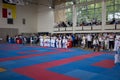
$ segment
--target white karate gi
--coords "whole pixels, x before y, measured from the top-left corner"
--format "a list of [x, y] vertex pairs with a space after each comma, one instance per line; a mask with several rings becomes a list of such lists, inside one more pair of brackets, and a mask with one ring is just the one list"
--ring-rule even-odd
[[59, 42], [58, 38], [56, 38], [55, 45], [56, 43], [56, 48], [59, 48], [58, 44]]
[[40, 46], [43, 47], [44, 45], [44, 41], [43, 36], [38, 37], [40, 38]]
[[51, 47], [55, 48], [53, 47], [55, 47], [55, 41], [54, 37], [51, 37]]
[[66, 38], [65, 38], [62, 40], [63, 48], [67, 48], [67, 46], [68, 42]]
[[114, 51], [117, 51], [119, 45], [120, 39], [120, 35], [118, 35], [117, 37], [116, 35], [114, 47]]
[[58, 48], [61, 48], [62, 46], [61, 39], [58, 39]]
[[50, 47], [50, 37], [48, 35], [47, 42], [47, 47]]

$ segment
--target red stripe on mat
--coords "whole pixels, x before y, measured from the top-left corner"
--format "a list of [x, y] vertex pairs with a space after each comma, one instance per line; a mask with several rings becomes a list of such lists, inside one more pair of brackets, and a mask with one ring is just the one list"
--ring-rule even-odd
[[43, 56], [51, 54], [56, 54], [61, 53], [66, 51], [67, 52], [69, 51], [67, 50], [58, 50], [60, 51], [50, 52], [46, 52], [38, 54], [31, 54], [24, 56], [19, 56], [7, 58], [0, 58], [0, 62], [12, 60], [16, 60], [25, 58], [29, 58], [37, 56]]
[[102, 60], [102, 61], [94, 63], [93, 66], [96, 66], [104, 68], [113, 68], [115, 66], [114, 61], [115, 60]]
[[62, 65], [66, 64], [80, 60], [86, 59], [87, 58], [91, 58], [92, 57], [101, 55], [100, 52], [98, 53], [88, 54], [74, 57], [70, 58], [62, 59], [63, 60], [58, 60], [50, 62], [47, 62], [42, 64], [38, 64], [31, 66], [29, 66], [21, 68], [14, 69], [15, 72], [19, 73], [34, 79], [37, 80], [78, 80], [80, 79], [69, 77], [70, 76], [66, 76], [62, 74], [60, 74], [46, 70], [45, 69], [53, 67]]
[[[34, 79], [35, 80], [80, 80], [75, 78], [74, 78], [67, 76], [66, 76], [62, 74], [60, 74], [53, 72], [43, 69], [38, 68], [40, 67], [35, 66], [34, 67], [24, 68], [23, 70], [23, 68], [15, 70], [14, 71], [26, 76], [27, 76]], [[37, 68], [34, 68], [35, 67]]]

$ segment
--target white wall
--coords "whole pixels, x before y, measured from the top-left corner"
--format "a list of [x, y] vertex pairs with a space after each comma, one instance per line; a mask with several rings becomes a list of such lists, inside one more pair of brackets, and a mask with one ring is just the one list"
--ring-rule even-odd
[[[2, 18], [2, 0], [0, 0], [0, 28], [18, 28], [19, 29], [19, 33], [25, 33], [23, 32], [32, 33], [37, 32], [37, 9], [38, 11], [37, 6], [32, 6], [34, 5], [30, 6], [31, 5], [24, 6], [19, 6], [21, 5], [18, 6], [17, 4], [16, 9], [16, 13], [17, 17], [18, 18], [14, 19], [14, 24], [7, 24], [7, 19], [6, 18]], [[22, 19], [25, 18], [26, 20], [26, 24], [24, 25], [23, 26]]]
[[[38, 8], [38, 15], [37, 24], [38, 22], [37, 27], [37, 31], [40, 32], [53, 32], [54, 20], [54, 13], [53, 9], [49, 9], [49, 4], [47, 0], [43, 0], [43, 1], [39, 3], [43, 5], [39, 5]], [[44, 4], [45, 4], [45, 5], [44, 6]]]
[[39, 6], [38, 15], [38, 21], [37, 19], [38, 23], [37, 21], [38, 25], [37, 26], [38, 30], [36, 31], [41, 32], [52, 32], [53, 31], [54, 21], [54, 17], [53, 10], [48, 8], [49, 7]]
[[[54, 15], [53, 10], [48, 8], [48, 6], [44, 6], [48, 4], [49, 5], [48, 1], [46, 0], [42, 1], [42, 3], [41, 2], [40, 0], [40, 4], [42, 4], [44, 5], [35, 6], [31, 5], [33, 6], [28, 5], [22, 6], [19, 5], [19, 7], [17, 4], [16, 9], [17, 18], [15, 19], [14, 20], [14, 24], [7, 24], [7, 20], [6, 18], [2, 18], [2, 0], [0, 0], [0, 28], [18, 28], [19, 32], [20, 33], [24, 33], [24, 32], [28, 33], [41, 32], [51, 32], [53, 31], [54, 21]], [[26, 19], [26, 23], [25, 26], [22, 22], [22, 19], [24, 18]]]

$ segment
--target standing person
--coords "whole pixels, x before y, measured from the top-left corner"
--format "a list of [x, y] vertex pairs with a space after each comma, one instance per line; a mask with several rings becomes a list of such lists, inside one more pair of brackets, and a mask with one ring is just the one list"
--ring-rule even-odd
[[82, 40], [81, 36], [82, 35], [78, 34], [78, 47], [80, 47]]
[[115, 44], [114, 49], [114, 51], [117, 51], [117, 49], [119, 45], [118, 45], [120, 41], [119, 42], [120, 38], [120, 34], [116, 34], [115, 42], [114, 46]]
[[47, 47], [50, 47], [50, 36], [47, 36]]
[[9, 39], [9, 35], [7, 35], [6, 37], [6, 41], [7, 43]]
[[117, 48], [116, 53], [114, 57], [115, 59], [114, 63], [117, 64], [115, 63], [120, 63], [120, 38], [119, 41], [117, 44]]
[[105, 49], [108, 50], [109, 48], [109, 39], [106, 35], [105, 40]]
[[47, 47], [47, 35], [44, 35], [44, 47]]
[[72, 44], [74, 48], [75, 46], [75, 35], [73, 34], [71, 35], [72, 39]]
[[24, 46], [27, 42], [27, 40], [25, 36], [23, 36], [22, 42]]
[[98, 39], [99, 41], [99, 45], [101, 52], [104, 48], [104, 36], [103, 35], [99, 35]]
[[33, 45], [34, 43], [34, 38], [33, 34], [30, 38], [30, 44]]
[[55, 45], [55, 39], [53, 35], [51, 38], [51, 47], [53, 47], [54, 49]]
[[58, 48], [62, 48], [62, 40], [60, 36], [58, 39]]
[[86, 38], [84, 34], [82, 37], [82, 43], [81, 41], [82, 47], [83, 48], [85, 48], [86, 44]]
[[59, 48], [59, 43], [58, 36], [55, 41], [56, 47], [57, 48]]
[[112, 50], [114, 47], [114, 36], [111, 32], [111, 34], [109, 34], [109, 50]]
[[40, 46], [43, 47], [44, 45], [44, 40], [42, 35], [39, 36], [40, 42]]
[[93, 50], [96, 51], [96, 50], [99, 51], [99, 42], [98, 38], [95, 37], [93, 40]]
[[68, 42], [67, 39], [64, 35], [62, 42], [63, 46], [63, 48], [67, 48], [68, 44], [67, 46]]
[[91, 48], [92, 44], [92, 37], [89, 33], [87, 36], [87, 47], [90, 48]]

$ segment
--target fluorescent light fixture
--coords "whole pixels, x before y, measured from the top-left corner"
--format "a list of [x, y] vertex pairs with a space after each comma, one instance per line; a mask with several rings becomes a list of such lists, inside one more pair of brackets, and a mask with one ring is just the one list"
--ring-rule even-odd
[[49, 6], [50, 9], [53, 7]]

